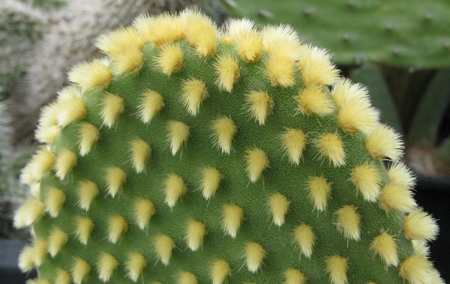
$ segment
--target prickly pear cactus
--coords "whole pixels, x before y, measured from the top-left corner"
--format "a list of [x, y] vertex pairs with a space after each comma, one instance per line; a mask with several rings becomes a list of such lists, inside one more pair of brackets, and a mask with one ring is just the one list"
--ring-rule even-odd
[[407, 1], [383, 1], [327, 0], [283, 1], [261, 0], [221, 0], [224, 7], [233, 17], [246, 17], [254, 20], [259, 24], [274, 24], [287, 23], [297, 29], [302, 38], [307, 41], [330, 49], [334, 55], [334, 60], [340, 64], [359, 64], [363, 62], [375, 62], [389, 65], [422, 68], [432, 68], [449, 66], [450, 42], [450, 26], [446, 15], [450, 12], [448, 2], [439, 0], [432, 0], [425, 3], [419, 0]]
[[[259, 29], [248, 20], [232, 21], [222, 32], [207, 18], [195, 10], [186, 10], [178, 16], [164, 14], [157, 17], [140, 16], [131, 27], [106, 33], [98, 39], [97, 45], [111, 60], [94, 60], [76, 65], [69, 74], [72, 85], [61, 90], [57, 100], [42, 111], [37, 137], [43, 144], [22, 173], [22, 180], [31, 185], [36, 195], [20, 208], [15, 217], [16, 227], [33, 226], [36, 238], [20, 254], [19, 265], [26, 272], [38, 266], [39, 278], [32, 283], [174, 283], [183, 284], [206, 283], [405, 283], [444, 283], [428, 258], [426, 242], [437, 238], [438, 228], [434, 219], [415, 204], [413, 197], [414, 176], [401, 162], [402, 144], [398, 135], [390, 127], [379, 124], [364, 87], [340, 78], [326, 51], [316, 47], [300, 44], [295, 32], [289, 26], [271, 26]], [[392, 162], [387, 170], [383, 164], [384, 159]]]

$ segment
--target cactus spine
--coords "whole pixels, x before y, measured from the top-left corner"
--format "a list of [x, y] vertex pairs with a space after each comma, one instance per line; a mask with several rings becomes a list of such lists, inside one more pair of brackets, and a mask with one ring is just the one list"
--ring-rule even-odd
[[[111, 60], [96, 60], [76, 65], [69, 74], [72, 85], [60, 90], [58, 99], [43, 111], [37, 136], [43, 144], [22, 173], [22, 180], [34, 186], [36, 195], [17, 211], [15, 221], [16, 227], [33, 226], [37, 238], [22, 252], [19, 262], [24, 272], [38, 266], [40, 278], [34, 283], [130, 283], [134, 282], [191, 284], [198, 283], [387, 283], [443, 283], [426, 254], [426, 242], [437, 238], [438, 228], [435, 220], [416, 206], [413, 196], [414, 176], [401, 162], [402, 144], [398, 134], [389, 127], [379, 124], [364, 87], [339, 77], [325, 50], [301, 44], [293, 30], [288, 26], [266, 27], [259, 31], [249, 20], [232, 21], [222, 33], [208, 18], [194, 10], [186, 10], [178, 16], [164, 14], [156, 17], [140, 16], [131, 27], [105, 33], [96, 44]], [[384, 169], [383, 160], [393, 161], [388, 170]]]

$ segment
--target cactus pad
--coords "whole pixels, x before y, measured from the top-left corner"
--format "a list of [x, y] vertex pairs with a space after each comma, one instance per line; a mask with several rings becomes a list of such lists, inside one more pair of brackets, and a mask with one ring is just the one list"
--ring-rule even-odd
[[[73, 84], [60, 91], [57, 101], [43, 110], [36, 137], [44, 144], [23, 171], [22, 180], [31, 185], [35, 196], [18, 210], [15, 220], [16, 227], [33, 226], [36, 239], [20, 254], [19, 265], [25, 272], [38, 266], [39, 278], [33, 283], [176, 283], [181, 284], [220, 283], [405, 283], [442, 283], [439, 274], [428, 259], [426, 242], [436, 238], [438, 228], [433, 218], [417, 206], [413, 198], [414, 177], [401, 162], [402, 146], [399, 135], [390, 128], [379, 123], [364, 88], [340, 77], [325, 50], [301, 44], [293, 30], [285, 26], [257, 28], [248, 20], [230, 22], [222, 32], [206, 17], [194, 10], [186, 10], [178, 16], [166, 14], [155, 17], [141, 16], [130, 27], [106, 33], [98, 39], [97, 46], [111, 59], [90, 61], [76, 65], [68, 75]], [[383, 159], [393, 161], [388, 169], [384, 168]]]
[[290, 24], [296, 29], [303, 40], [329, 49], [334, 55], [335, 62], [342, 64], [359, 64], [363, 62], [375, 62], [389, 65], [422, 68], [435, 68], [449, 66], [450, 42], [450, 27], [447, 16], [450, 12], [448, 3], [440, 0], [424, 1], [370, 1], [366, 2], [347, 0], [330, 1], [326, 0], [316, 1], [312, 0], [306, 1], [237, 0], [221, 0], [225, 9], [234, 17], [240, 18], [245, 17], [252, 19], [258, 24]]

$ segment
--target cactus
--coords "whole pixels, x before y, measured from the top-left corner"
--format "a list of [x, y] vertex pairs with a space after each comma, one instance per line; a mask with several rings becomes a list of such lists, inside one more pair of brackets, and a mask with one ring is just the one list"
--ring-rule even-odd
[[[110, 0], [92, 1], [80, 0], [68, 1], [67, 6], [63, 1], [49, 0], [22, 1], [18, 0], [1, 0], [0, 5], [0, 207], [5, 202], [12, 202], [12, 207], [17, 207], [26, 200], [28, 190], [19, 184], [17, 167], [24, 161], [22, 156], [26, 157], [37, 148], [34, 134], [41, 106], [53, 100], [57, 91], [67, 84], [67, 72], [73, 64], [97, 56], [98, 52], [94, 46], [95, 40], [104, 30], [116, 28], [120, 25], [128, 25], [139, 12], [159, 13], [168, 10], [178, 10], [193, 2], [172, 0], [162, 1], [147, 0], [143, 1], [126, 1]], [[6, 214], [3, 218], [12, 220], [12, 214]]]
[[[34, 195], [15, 214], [15, 227], [34, 227], [35, 237], [32, 244], [23, 248], [18, 265], [26, 272], [38, 266], [39, 278], [31, 283], [177, 283], [181, 284], [208, 283], [404, 283], [419, 284], [444, 282], [428, 257], [427, 242], [435, 239], [438, 233], [436, 221], [418, 206], [413, 197], [414, 176], [402, 162], [402, 143], [398, 134], [388, 126], [379, 123], [365, 87], [340, 77], [326, 50], [300, 43], [296, 33], [289, 26], [271, 26], [259, 29], [249, 20], [232, 21], [221, 33], [208, 17], [195, 10], [186, 10], [179, 15], [140, 16], [129, 27], [102, 34], [95, 45], [109, 57], [77, 64], [68, 74], [72, 85], [61, 89], [57, 100], [43, 110], [36, 136], [43, 144], [22, 172], [21, 179], [33, 188]], [[388, 169], [382, 163], [392, 161]]]
[[[294, 25], [303, 40], [328, 48], [335, 55], [333, 59], [344, 67], [355, 81], [365, 83], [371, 92], [374, 104], [382, 110], [381, 122], [388, 120], [390, 125], [395, 126], [406, 138], [406, 161], [420, 175], [449, 177], [448, 160], [442, 159], [448, 146], [433, 145], [435, 131], [442, 123], [438, 115], [448, 101], [442, 102], [433, 98], [435, 105], [438, 101], [437, 111], [420, 113], [434, 103], [427, 103], [430, 91], [437, 90], [436, 97], [441, 97], [447, 91], [443, 84], [438, 85], [443, 89], [436, 89], [436, 81], [448, 82], [448, 78], [442, 79], [442, 73], [450, 66], [449, 55], [450, 50], [449, 25], [445, 23], [449, 9], [448, 3], [438, 0], [428, 1], [425, 7], [422, 1], [397, 2], [371, 1], [364, 3], [352, 0], [328, 1], [258, 1], [220, 0], [223, 6], [233, 17], [247, 17], [261, 24], [273, 24], [282, 22]], [[379, 97], [376, 90], [385, 88], [387, 82], [390, 90]], [[372, 64], [377, 64], [384, 79], [373, 68]], [[427, 147], [423, 147], [421, 139], [428, 143]], [[393, 99], [385, 99], [388, 94]], [[362, 65], [358, 71], [353, 69]], [[394, 108], [389, 102], [394, 101]], [[351, 72], [357, 76], [352, 77]]]
[[396, 110], [396, 106], [391, 95], [389, 88], [384, 78], [382, 73], [376, 65], [372, 64], [365, 64], [356, 69], [351, 70], [349, 76], [353, 81], [364, 84], [369, 91], [371, 96], [372, 104], [375, 108], [379, 110], [380, 117], [380, 121], [388, 124], [396, 129], [399, 133], [404, 133], [399, 117], [399, 114]]
[[448, 20], [449, 7], [447, 2], [437, 0], [429, 1], [425, 4], [421, 1], [399, 1], [395, 2], [377, 1], [363, 2], [351, 0], [327, 1], [273, 1], [221, 0], [225, 9], [234, 17], [247, 17], [261, 24], [278, 24], [282, 22], [290, 24], [297, 29], [300, 35], [304, 40], [327, 48], [335, 55], [334, 60], [340, 64], [358, 64], [362, 62], [374, 62], [390, 65], [420, 68], [432, 68], [449, 66], [450, 42], [449, 34], [450, 30]]
[[26, 87], [20, 88], [11, 94], [13, 111], [10, 115], [13, 117], [14, 129], [12, 140], [15, 145], [24, 141], [30, 141], [35, 130], [40, 108], [54, 99], [57, 93], [67, 82], [66, 74], [75, 63], [98, 56], [98, 51], [94, 46], [95, 40], [104, 30], [116, 28], [120, 25], [128, 25], [136, 15], [143, 12], [158, 13], [170, 9], [174, 10], [182, 8], [191, 3], [189, 0], [180, 2], [175, 0], [161, 1], [150, 0], [142, 1], [128, 1], [106, 0], [97, 1], [95, 5], [91, 0], [70, 1], [67, 6], [56, 12], [55, 17], [55, 23], [49, 31], [43, 35], [43, 39], [37, 43], [33, 51], [33, 56], [26, 69], [25, 79], [27, 83]]

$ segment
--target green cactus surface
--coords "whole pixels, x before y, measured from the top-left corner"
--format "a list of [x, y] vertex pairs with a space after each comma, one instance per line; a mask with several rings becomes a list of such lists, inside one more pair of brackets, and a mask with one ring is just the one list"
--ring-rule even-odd
[[[207, 18], [195, 10], [186, 10], [178, 16], [164, 14], [156, 17], [140, 16], [130, 27], [106, 33], [98, 39], [97, 46], [110, 58], [78, 64], [68, 74], [73, 84], [60, 91], [57, 101], [43, 109], [36, 137], [44, 143], [22, 172], [22, 181], [30, 185], [35, 195], [16, 212], [15, 223], [17, 227], [33, 226], [35, 236], [32, 244], [25, 247], [19, 258], [19, 266], [26, 272], [38, 266], [39, 276], [33, 283], [173, 283], [184, 284], [207, 283], [334, 283], [444, 283], [428, 258], [426, 243], [437, 238], [438, 228], [434, 219], [415, 204], [413, 197], [414, 176], [401, 162], [402, 142], [395, 131], [379, 122], [364, 87], [340, 78], [326, 51], [312, 46], [301, 44], [295, 32], [287, 26], [273, 26], [260, 29], [247, 20], [232, 21], [222, 32]], [[387, 170], [384, 165], [384, 160], [391, 161]]]
[[326, 0], [316, 1], [281, 1], [265, 0], [261, 1], [233, 0], [222, 0], [225, 9], [234, 17], [247, 17], [259, 24], [275, 24], [286, 23], [292, 25], [298, 32], [301, 38], [308, 42], [325, 47], [334, 54], [334, 61], [340, 64], [358, 64], [364, 62], [373, 62], [399, 66], [412, 66], [418, 68], [429, 68], [444, 67], [449, 65], [450, 43], [448, 17], [450, 7], [446, 1], [434, 0], [425, 2], [419, 1], [371, 1], [365, 2], [349, 0], [330, 1]]

